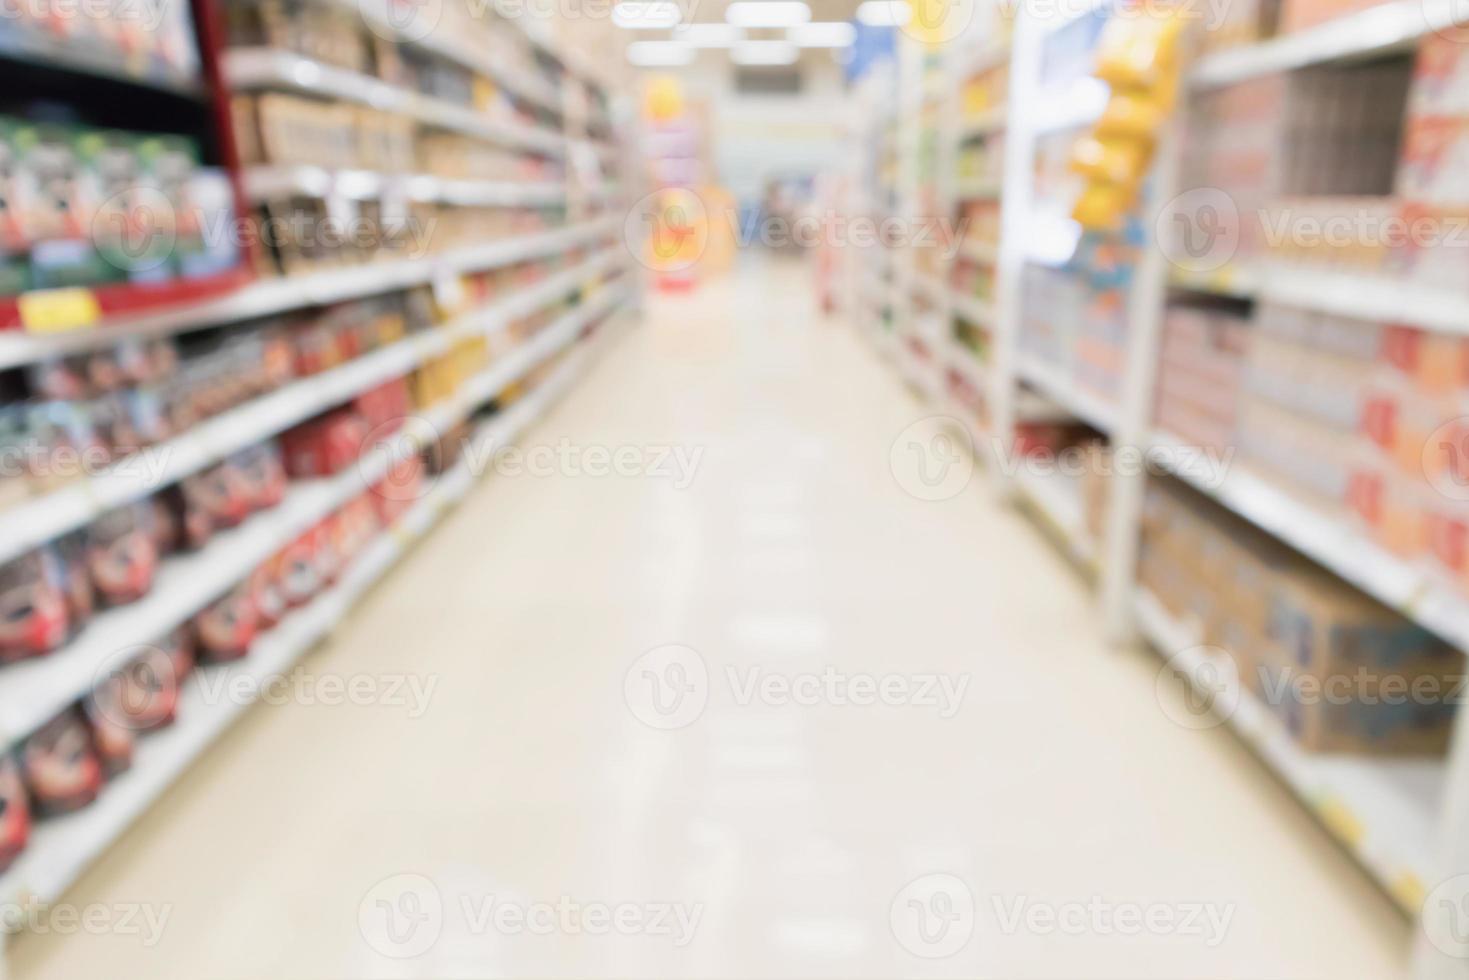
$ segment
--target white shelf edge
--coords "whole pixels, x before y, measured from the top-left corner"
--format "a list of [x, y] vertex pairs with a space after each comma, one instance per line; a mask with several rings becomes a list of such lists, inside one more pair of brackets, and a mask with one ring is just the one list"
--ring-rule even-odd
[[995, 328], [996, 319], [993, 307], [979, 299], [956, 292], [951, 293], [951, 303], [956, 314], [973, 325], [991, 330]]
[[1320, 25], [1255, 44], [1219, 51], [1200, 60], [1188, 76], [1188, 84], [1195, 89], [1214, 88], [1238, 83], [1266, 75], [1298, 69], [1327, 62], [1366, 58], [1410, 47], [1426, 34], [1453, 26], [1462, 16], [1453, 0], [1398, 0], [1332, 19]]
[[[1433, 881], [1431, 851], [1438, 819], [1437, 790], [1443, 783], [1445, 764], [1435, 760], [1361, 757], [1342, 754], [1314, 754], [1297, 746], [1283, 726], [1251, 692], [1241, 687], [1224, 700], [1234, 708], [1222, 722], [1248, 743], [1266, 765], [1411, 915], [1418, 913], [1425, 884]], [[1213, 662], [1196, 629], [1174, 620], [1154, 595], [1140, 588], [1134, 603], [1140, 631], [1161, 655], [1209, 695], [1217, 692], [1200, 683], [1201, 671]], [[1228, 665], [1211, 672], [1211, 677], [1230, 676]]]
[[288, 196], [326, 197], [334, 194], [353, 200], [374, 200], [398, 190], [407, 200], [424, 203], [440, 203], [458, 206], [540, 206], [566, 202], [566, 186], [556, 182], [459, 180], [424, 174], [389, 174], [356, 169], [338, 170], [308, 165], [256, 165], [244, 169], [245, 196], [257, 202]]
[[[1170, 467], [1176, 476], [1252, 524], [1331, 571], [1345, 581], [1469, 653], [1469, 600], [1431, 575], [1378, 546], [1365, 535], [1299, 501], [1267, 481], [1235, 465], [1215, 484], [1192, 466], [1178, 465]], [[1164, 465], [1183, 459], [1184, 442], [1160, 430], [1152, 434], [1152, 444], [1170, 451], [1156, 455]]]
[[1360, 320], [1407, 323], [1427, 329], [1456, 334], [1469, 334], [1469, 290], [1462, 292], [1412, 282], [1323, 270], [1264, 266], [1258, 271], [1255, 284], [1256, 292], [1261, 298], [1293, 306]]
[[112, 345], [128, 338], [181, 333], [312, 307], [375, 295], [429, 283], [442, 271], [481, 271], [559, 253], [587, 244], [621, 227], [621, 222], [608, 217], [566, 227], [528, 234], [424, 258], [379, 262], [305, 275], [261, 280], [216, 300], [113, 321], [85, 330], [42, 336], [18, 330], [0, 331], [0, 371], [80, 350]]
[[470, 380], [452, 399], [420, 411], [395, 437], [337, 475], [323, 480], [293, 482], [281, 505], [257, 515], [238, 528], [219, 535], [200, 551], [167, 560], [149, 594], [136, 602], [103, 613], [86, 626], [81, 636], [65, 647], [46, 656], [24, 660], [0, 669], [0, 741], [9, 745], [37, 728], [96, 684], [97, 673], [121, 648], [155, 641], [244, 578], [263, 561], [386, 472], [392, 461], [418, 450], [422, 444], [450, 428], [575, 339], [582, 327], [611, 309], [626, 295], [622, 286], [614, 286], [599, 293]]
[[[97, 801], [76, 813], [42, 822], [36, 827], [25, 851], [0, 879], [0, 900], [19, 903], [30, 899], [51, 904], [209, 748], [251, 704], [240, 700], [208, 705], [199, 674], [187, 681], [174, 726], [140, 737], [132, 769], [106, 786]], [[218, 673], [254, 678], [246, 690], [262, 690], [260, 681], [286, 671], [333, 630], [356, 602], [475, 485], [466, 458], [440, 478], [435, 487], [393, 526], [380, 533], [334, 587], [288, 617], [258, 641], [247, 658], [237, 663], [199, 669], [216, 673], [211, 680], [216, 690], [229, 689], [229, 682], [220, 683]], [[483, 426], [474, 438], [479, 445], [491, 448], [514, 440], [552, 404], [583, 369], [591, 352], [584, 348], [526, 398]]]
[[1076, 417], [1102, 432], [1109, 435], [1116, 430], [1117, 409], [1096, 396], [1088, 394], [1063, 376], [1062, 372], [1046, 364], [1035, 355], [1019, 354], [1016, 359], [1018, 375], [1020, 379], [1033, 385], [1054, 402], [1074, 413]]
[[94, 478], [83, 479], [56, 491], [0, 510], [0, 562], [7, 561], [93, 520], [107, 510], [144, 497], [375, 386], [402, 375], [446, 351], [460, 339], [491, 332], [575, 289], [579, 284], [610, 269], [616, 254], [610, 249], [589, 260], [553, 275], [424, 333], [407, 338], [318, 375], [298, 379], [284, 387], [206, 421], [178, 437], [156, 446]]

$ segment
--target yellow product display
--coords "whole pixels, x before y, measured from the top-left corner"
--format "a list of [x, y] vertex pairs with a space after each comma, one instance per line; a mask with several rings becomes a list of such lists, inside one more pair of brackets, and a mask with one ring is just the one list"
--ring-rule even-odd
[[1152, 89], [1165, 79], [1176, 74], [1179, 43], [1185, 23], [1177, 8], [1151, 12], [1142, 16], [1116, 17], [1109, 21], [1099, 43], [1096, 75], [1115, 89]]
[[1161, 127], [1169, 108], [1143, 94], [1125, 92], [1114, 95], [1110, 100], [1096, 128], [1096, 135], [1102, 139], [1120, 137], [1153, 139]]
[[1124, 217], [1136, 200], [1136, 192], [1134, 188], [1108, 183], [1098, 183], [1087, 186], [1073, 212], [1073, 218], [1085, 228], [1091, 230], [1110, 230], [1120, 227]]
[[1185, 23], [1179, 7], [1136, 16], [1114, 17], [1104, 30], [1098, 49], [1097, 77], [1111, 85], [1111, 97], [1093, 132], [1074, 147], [1069, 167], [1086, 178], [1087, 184], [1073, 211], [1073, 218], [1088, 231], [1116, 230], [1138, 197], [1140, 187], [1152, 163], [1157, 137], [1177, 97], [1179, 48]]
[[1070, 163], [1071, 169], [1093, 181], [1129, 186], [1137, 186], [1144, 177], [1151, 158], [1151, 143], [1136, 139], [1087, 137], [1080, 140], [1073, 149]]

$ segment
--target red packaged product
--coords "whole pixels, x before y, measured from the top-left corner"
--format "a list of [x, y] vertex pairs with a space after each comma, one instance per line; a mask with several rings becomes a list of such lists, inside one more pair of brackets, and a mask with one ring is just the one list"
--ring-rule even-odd
[[129, 696], [126, 690], [126, 682], [122, 674], [112, 674], [102, 681], [83, 701], [83, 713], [90, 730], [93, 748], [98, 758], [105, 778], [109, 779], [131, 768], [136, 741], [136, 731], [128, 722], [124, 712]]
[[339, 410], [288, 431], [282, 438], [282, 451], [287, 474], [294, 478], [313, 478], [334, 475], [356, 461], [369, 434], [370, 427], [363, 418], [350, 411]]
[[99, 793], [103, 780], [103, 770], [86, 726], [78, 713], [70, 707], [23, 741], [20, 752], [21, 771], [38, 814], [49, 815], [73, 811], [93, 801]]
[[0, 758], [0, 873], [9, 867], [24, 849], [29, 837], [31, 818], [29, 801], [17, 764], [13, 758], [7, 755]]
[[116, 707], [117, 717], [131, 732], [147, 732], [172, 724], [176, 717], [182, 681], [192, 667], [192, 647], [187, 643], [178, 643], [176, 633], [162, 645], [146, 648], [123, 667], [118, 676], [123, 685], [122, 696]]
[[252, 512], [276, 507], [285, 497], [287, 478], [278, 447], [272, 442], [245, 451], [235, 458], [234, 462], [248, 493], [248, 506]]
[[306, 603], [320, 591], [322, 582], [314, 551], [314, 539], [309, 532], [290, 544], [277, 558], [276, 580], [282, 598], [288, 607], [297, 607]]
[[426, 467], [423, 456], [415, 454], [393, 464], [383, 479], [373, 486], [372, 495], [377, 507], [381, 526], [387, 526], [396, 522], [414, 502], [422, 497], [426, 489], [424, 478]]
[[47, 573], [42, 555], [38, 551], [0, 566], [0, 663], [48, 653], [61, 645], [68, 639], [70, 626], [66, 595], [58, 581]]
[[251, 575], [249, 581], [249, 589], [252, 601], [256, 609], [259, 627], [263, 629], [268, 629], [278, 624], [288, 610], [289, 606], [280, 579], [281, 555], [277, 555], [258, 567]]
[[247, 587], [241, 584], [199, 613], [194, 621], [198, 643], [198, 660], [203, 663], [218, 663], [240, 659], [247, 655], [258, 631], [258, 616]]
[[158, 564], [157, 550], [140, 506], [134, 505], [113, 510], [99, 518], [87, 532], [87, 563], [96, 592], [106, 604], [117, 605], [132, 602], [146, 594], [151, 587]]
[[307, 536], [311, 551], [312, 560], [322, 587], [334, 583], [344, 567], [343, 557], [338, 550], [336, 536], [332, 529], [332, 519], [328, 518], [312, 529]]

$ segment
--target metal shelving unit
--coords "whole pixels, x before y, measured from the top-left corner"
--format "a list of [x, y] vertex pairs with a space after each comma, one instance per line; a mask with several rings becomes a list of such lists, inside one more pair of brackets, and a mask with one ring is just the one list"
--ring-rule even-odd
[[[1105, 107], [1106, 86], [1085, 79], [1050, 89], [1040, 84], [1044, 44], [1064, 24], [1040, 22], [1023, 4], [1013, 39], [1003, 44], [975, 37], [950, 46], [953, 83], [1002, 55], [1010, 61], [1010, 107], [966, 124], [948, 116], [952, 142], [1005, 125], [1007, 149], [1002, 183], [958, 182], [949, 189], [955, 199], [996, 194], [1002, 205], [999, 249], [962, 247], [961, 256], [998, 264], [995, 302], [983, 309], [951, 292], [951, 310], [962, 317], [994, 323], [989, 378], [995, 433], [1013, 433], [1017, 420], [1053, 416], [1081, 420], [1104, 435], [1113, 447], [1131, 447], [1240, 517], [1399, 613], [1469, 652], [1469, 600], [1453, 585], [1238, 465], [1209, 478], [1188, 464], [1180, 441], [1153, 426], [1153, 395], [1160, 358], [1162, 319], [1170, 287], [1281, 304], [1355, 318], [1403, 323], [1453, 335], [1469, 334], [1469, 294], [1408, 283], [1284, 266], [1229, 266], [1201, 275], [1172, 268], [1159, 242], [1146, 249], [1133, 279], [1119, 401], [1111, 402], [1082, 390], [1065, 371], [1021, 349], [1023, 269], [1047, 251], [1033, 242], [1042, 208], [1033, 179], [1037, 139], [1092, 123]], [[1267, 706], [1242, 690], [1218, 724], [1237, 734], [1409, 917], [1434, 913], [1424, 900], [1438, 883], [1469, 872], [1469, 720], [1461, 719], [1446, 759], [1418, 760], [1315, 754], [1299, 748]], [[1098, 543], [1086, 538], [1077, 494], [1064, 478], [1050, 479], [1020, 467], [995, 480], [1003, 496], [1025, 503], [1076, 565], [1096, 573], [1098, 612], [1114, 641], [1129, 645], [1144, 639], [1190, 678], [1211, 667], [1200, 648], [1202, 634], [1194, 624], [1175, 621], [1138, 583], [1136, 565], [1147, 472], [1110, 477], [1106, 537]], [[1321, 64], [1363, 61], [1412, 50], [1420, 39], [1466, 18], [1446, 0], [1396, 0], [1287, 36], [1215, 53], [1198, 61], [1186, 75], [1187, 88], [1200, 91]], [[1159, 204], [1173, 197], [1180, 157], [1177, 120], [1161, 133], [1143, 228], [1158, 229]], [[1416, 980], [1466, 980], [1469, 962], [1444, 956], [1419, 932], [1412, 969]], [[896, 333], [917, 329], [899, 315]]]

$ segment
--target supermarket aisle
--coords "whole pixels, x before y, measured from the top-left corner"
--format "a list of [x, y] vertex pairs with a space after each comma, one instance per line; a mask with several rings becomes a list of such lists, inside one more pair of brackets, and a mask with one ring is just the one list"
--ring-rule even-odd
[[[657, 304], [653, 323], [630, 334], [527, 443], [581, 452], [632, 446], [651, 472], [615, 478], [496, 475], [387, 581], [304, 670], [315, 677], [412, 678], [429, 697], [363, 707], [296, 703], [258, 708], [69, 896], [76, 905], [140, 903], [169, 917], [154, 947], [134, 935], [25, 936], [12, 958], [16, 977], [882, 976], [1147, 977], [1394, 977], [1408, 938], [1384, 902], [1225, 734], [1177, 729], [1155, 700], [1155, 660], [1103, 648], [1082, 586], [1023, 519], [992, 504], [977, 484], [955, 500], [927, 504], [904, 493], [888, 468], [896, 435], [926, 414], [852, 329], [814, 316], [804, 269], [752, 264], [732, 282]], [[913, 704], [861, 707], [798, 680], [830, 669], [847, 678], [900, 679]], [[949, 957], [970, 926], [960, 906], [905, 884], [930, 873], [959, 878], [974, 896], [973, 936]], [[699, 716], [692, 662], [641, 660], [646, 651], [675, 642], [697, 650], [708, 670], [708, 703]], [[664, 446], [696, 462], [688, 487], [661, 459]], [[1173, 923], [1155, 936], [1128, 926], [1129, 909]], [[655, 677], [681, 682], [687, 698], [650, 701]], [[822, 703], [782, 705], [783, 678]], [[669, 732], [648, 727], [636, 715], [689, 723]], [[926, 901], [934, 919], [916, 922], [909, 901]]]

